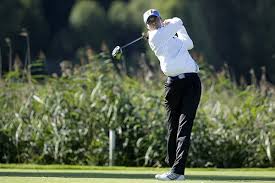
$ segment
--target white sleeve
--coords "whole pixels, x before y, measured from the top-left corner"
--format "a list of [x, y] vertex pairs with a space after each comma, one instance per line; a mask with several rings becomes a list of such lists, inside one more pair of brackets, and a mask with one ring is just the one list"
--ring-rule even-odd
[[178, 38], [184, 42], [184, 45], [186, 45], [187, 50], [191, 50], [194, 46], [193, 42], [189, 36], [184, 26], [182, 25], [180, 29], [177, 31], [178, 37]]
[[161, 28], [160, 35], [159, 35], [162, 40], [167, 40], [173, 37], [181, 28], [183, 24], [182, 20], [180, 18], [174, 17], [175, 18], [169, 19], [169, 24], [168, 24], [165, 26]]

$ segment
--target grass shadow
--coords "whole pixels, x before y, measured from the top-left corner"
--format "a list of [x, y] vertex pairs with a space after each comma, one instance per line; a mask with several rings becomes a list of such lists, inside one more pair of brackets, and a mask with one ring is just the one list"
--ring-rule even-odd
[[74, 178], [107, 178], [127, 179], [149, 179], [154, 178], [154, 174], [142, 174], [134, 173], [136, 174], [124, 173], [110, 173], [90, 172], [79, 173], [69, 172], [42, 172], [38, 171], [40, 172], [0, 172], [0, 177], [2, 176], [21, 177], [55, 177]]
[[[68, 172], [16, 172], [9, 171], [11, 172], [0, 172], [0, 177], [2, 176], [19, 177], [50, 177], [77, 178], [92, 178], [113, 179], [153, 179], [155, 174], [145, 174], [137, 173], [133, 174], [129, 173], [111, 173], [89, 172], [80, 173]], [[218, 175], [189, 175], [185, 177], [189, 180], [198, 180], [229, 181], [270, 181], [275, 182], [275, 177], [253, 176], [238, 176]]]

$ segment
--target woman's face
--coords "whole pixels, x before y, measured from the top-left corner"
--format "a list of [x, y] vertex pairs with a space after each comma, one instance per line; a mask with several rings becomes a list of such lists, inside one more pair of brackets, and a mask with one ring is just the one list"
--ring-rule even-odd
[[158, 29], [162, 26], [162, 22], [161, 18], [160, 18], [156, 16], [152, 16], [148, 18], [147, 24], [147, 28], [150, 30], [154, 30]]

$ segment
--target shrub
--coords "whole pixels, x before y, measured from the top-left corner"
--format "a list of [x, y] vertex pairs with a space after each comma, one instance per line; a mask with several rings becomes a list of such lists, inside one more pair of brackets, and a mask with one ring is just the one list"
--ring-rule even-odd
[[[43, 85], [39, 84], [29, 84], [19, 81], [7, 80], [0, 93], [0, 103], [2, 107], [0, 114], [0, 147], [1, 163], [34, 163], [49, 164], [53, 163], [70, 164], [108, 165], [108, 133], [109, 129], [115, 130], [117, 137], [115, 153], [116, 159], [115, 165], [142, 166], [165, 166], [164, 161], [166, 153], [166, 134], [165, 111], [163, 106], [162, 89], [159, 78], [154, 81], [146, 82], [139, 78], [130, 78], [126, 76], [117, 74], [109, 60], [97, 59], [93, 63], [81, 67], [79, 74], [58, 78], [48, 78]], [[207, 66], [202, 68], [203, 90], [203, 95], [193, 129], [192, 138], [192, 143], [189, 154], [188, 165], [192, 167], [260, 167], [274, 166], [275, 140], [274, 121], [274, 96], [271, 92], [265, 95], [255, 86], [246, 86], [242, 89], [232, 82], [225, 73], [212, 74]]]

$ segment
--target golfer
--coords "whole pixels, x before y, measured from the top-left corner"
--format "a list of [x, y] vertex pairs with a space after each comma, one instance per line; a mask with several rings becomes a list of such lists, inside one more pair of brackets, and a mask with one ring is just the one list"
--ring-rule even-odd
[[157, 180], [184, 180], [185, 168], [190, 142], [190, 137], [194, 119], [195, 117], [197, 108], [199, 104], [201, 93], [201, 84], [199, 76], [198, 77], [199, 68], [195, 61], [193, 60], [188, 51], [193, 48], [193, 43], [186, 30], [181, 19], [176, 17], [170, 19], [162, 20], [159, 12], [153, 8], [144, 13], [143, 18], [148, 30], [148, 38], [149, 44], [152, 50], [158, 58], [160, 62], [160, 66], [163, 73], [167, 76], [167, 80], [165, 84], [165, 105], [167, 112], [168, 138], [167, 139], [167, 154], [166, 161], [172, 169], [167, 173], [155, 175]]

